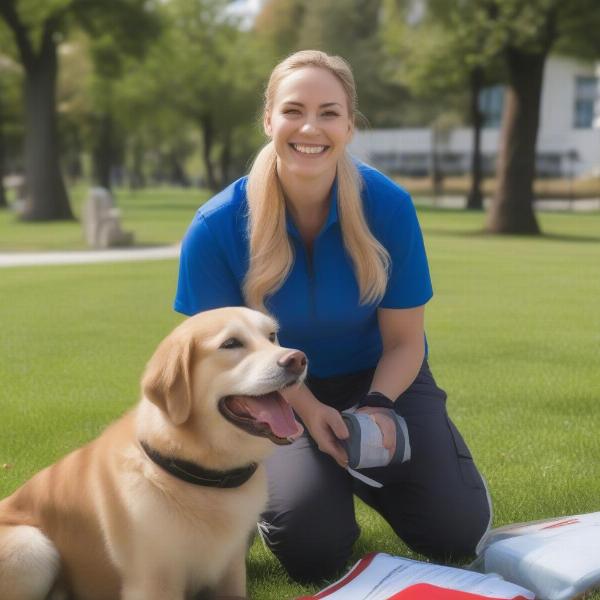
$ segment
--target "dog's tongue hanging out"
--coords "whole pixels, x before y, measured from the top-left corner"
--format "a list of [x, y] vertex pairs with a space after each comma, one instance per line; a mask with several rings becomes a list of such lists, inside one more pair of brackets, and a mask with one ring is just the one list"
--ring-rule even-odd
[[238, 414], [246, 414], [258, 423], [262, 423], [268, 426], [274, 435], [280, 438], [297, 438], [303, 431], [302, 426], [296, 421], [292, 410], [289, 405], [278, 392], [274, 392], [261, 396], [236, 396], [231, 399], [229, 406]]

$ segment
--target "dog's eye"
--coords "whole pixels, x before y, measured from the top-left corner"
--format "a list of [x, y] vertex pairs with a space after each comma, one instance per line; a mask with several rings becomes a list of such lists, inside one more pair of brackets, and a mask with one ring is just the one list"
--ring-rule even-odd
[[222, 349], [232, 349], [239, 348], [243, 347], [243, 344], [239, 339], [232, 337], [223, 342], [220, 347]]
[[277, 341], [277, 334], [274, 332], [273, 332], [269, 334], [269, 341], [273, 343], [276, 343]]

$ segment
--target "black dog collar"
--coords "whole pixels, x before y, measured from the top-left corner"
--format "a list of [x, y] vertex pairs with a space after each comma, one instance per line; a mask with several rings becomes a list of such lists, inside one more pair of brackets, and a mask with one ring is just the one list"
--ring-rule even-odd
[[218, 471], [205, 469], [194, 463], [187, 461], [164, 456], [157, 451], [149, 447], [144, 441], [140, 441], [140, 444], [147, 456], [156, 464], [173, 476], [188, 483], [201, 486], [223, 488], [233, 488], [241, 486], [249, 480], [255, 472], [258, 466], [258, 463], [252, 463], [244, 467], [227, 471]]

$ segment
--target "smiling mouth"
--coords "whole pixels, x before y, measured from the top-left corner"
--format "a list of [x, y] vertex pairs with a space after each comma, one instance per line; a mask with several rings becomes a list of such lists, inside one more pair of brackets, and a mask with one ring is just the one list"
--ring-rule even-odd
[[297, 152], [303, 155], [309, 155], [311, 156], [324, 154], [331, 146], [325, 145], [310, 145], [290, 143], [290, 147]]
[[296, 420], [290, 406], [277, 390], [266, 394], [257, 396], [241, 395], [231, 395], [220, 399], [218, 403], [219, 410], [226, 419], [239, 428], [255, 436], [267, 437], [277, 445], [284, 445], [291, 444], [303, 431], [303, 427]]

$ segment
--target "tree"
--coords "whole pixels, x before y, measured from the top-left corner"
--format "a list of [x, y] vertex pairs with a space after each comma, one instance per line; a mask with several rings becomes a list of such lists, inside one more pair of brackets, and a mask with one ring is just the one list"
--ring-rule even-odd
[[[7, 170], [17, 170], [19, 162], [18, 148], [22, 140], [21, 115], [21, 97], [20, 93], [21, 83], [21, 70], [11, 53], [0, 54], [0, 208], [8, 208], [7, 195], [4, 185], [4, 180]], [[0, 29], [0, 48], [11, 48], [10, 39], [7, 31]]]
[[0, 0], [0, 16], [13, 34], [20, 60], [25, 72], [25, 82], [24, 86], [26, 130], [25, 149], [25, 170], [28, 193], [27, 206], [22, 218], [29, 220], [73, 219], [73, 215], [59, 165], [56, 108], [55, 98], [58, 65], [57, 48], [60, 39], [65, 37], [70, 27], [77, 23], [93, 35], [109, 30], [119, 41], [122, 48], [129, 48], [138, 44], [141, 36], [149, 31], [148, 25], [155, 22], [152, 4], [146, 0], [55, 0], [49, 3], [42, 0]]
[[160, 78], [151, 67], [151, 61], [121, 53], [109, 34], [92, 39], [82, 32], [71, 36], [69, 42], [61, 47], [58, 98], [61, 132], [62, 154], [70, 176], [76, 178], [82, 174], [83, 166], [80, 158], [84, 151], [91, 159], [91, 178], [98, 185], [110, 189], [116, 174], [121, 184], [127, 180], [132, 188], [143, 187], [148, 173], [160, 171], [159, 180], [183, 183], [187, 181], [182, 162], [193, 149], [190, 144], [190, 130], [194, 126], [164, 100], [169, 92], [161, 86]]
[[[6, 110], [4, 107], [4, 72], [10, 63], [7, 57], [0, 54], [0, 209], [7, 208], [8, 206], [4, 185], [5, 167], [5, 150], [6, 144], [4, 131], [6, 118], [5, 114]], [[0, 41], [1, 47], [4, 47], [2, 36], [4, 32], [0, 29]]]
[[4, 116], [5, 110], [3, 106], [3, 91], [1, 81], [0, 84], [0, 209], [8, 207], [4, 185], [5, 167], [5, 145], [4, 124], [5, 118]]
[[270, 41], [274, 54], [280, 58], [296, 50], [311, 48], [342, 56], [350, 63], [355, 78], [361, 111], [372, 126], [393, 126], [407, 122], [407, 112], [398, 109], [398, 103], [408, 99], [406, 86], [390, 77], [384, 69], [385, 50], [380, 34], [383, 0], [331, 0], [327, 2], [313, 2], [309, 0], [271, 0], [264, 5], [256, 20], [256, 30], [264, 38]]
[[544, 65], [548, 55], [553, 49], [585, 58], [600, 57], [600, 6], [596, 0], [571, 0], [564, 2], [557, 0], [531, 0], [527, 3], [516, 0], [495, 0], [489, 2], [488, 18], [502, 36], [502, 52], [508, 75], [497, 176], [498, 184], [487, 219], [487, 230], [492, 233], [538, 234], [540, 230], [533, 209], [533, 184], [535, 173], [536, 146]]
[[446, 121], [457, 115], [465, 115], [472, 127], [473, 139], [471, 158], [471, 184], [467, 199], [467, 208], [477, 210], [483, 209], [481, 134], [483, 126], [483, 115], [480, 109], [479, 100], [482, 89], [502, 78], [498, 44], [494, 42], [496, 35], [487, 15], [486, 0], [476, 0], [449, 2], [442, 0], [431, 0], [421, 5], [422, 14], [411, 13], [415, 8], [396, 0], [388, 0], [385, 5], [386, 13], [383, 30], [386, 47], [390, 55], [391, 69], [400, 80], [404, 81], [418, 98], [436, 108], [435, 122], [444, 116]]
[[158, 42], [151, 52], [147, 60], [133, 68], [132, 60], [125, 64], [125, 71], [129, 74], [116, 82], [113, 91], [113, 103], [119, 109], [115, 111], [117, 128], [124, 133], [126, 169], [129, 184], [132, 189], [143, 187], [150, 175], [157, 181], [186, 186], [190, 184], [190, 179], [186, 171], [186, 161], [198, 146], [200, 137], [195, 124], [192, 120], [174, 107], [174, 103], [168, 100], [172, 94], [172, 90], [164, 86], [164, 69], [160, 55], [163, 46]]
[[267, 44], [271, 53], [277, 61], [281, 59], [293, 50], [299, 48], [300, 24], [302, 24], [305, 16], [307, 5], [307, 0], [266, 0], [263, 5], [254, 22], [253, 29]]
[[[248, 140], [254, 140], [255, 119], [261, 98], [261, 87], [266, 70], [261, 48], [252, 32], [240, 28], [238, 21], [226, 12], [227, 0], [172, 0], [163, 6], [167, 25], [163, 38], [153, 47], [148, 68], [154, 71], [153, 77], [162, 91], [163, 101], [195, 124], [202, 134], [202, 154], [206, 183], [212, 190], [218, 190], [231, 179], [230, 166], [241, 161], [246, 162], [250, 154]], [[247, 134], [241, 138], [236, 135], [242, 129]]]
[[57, 87], [57, 104], [59, 120], [60, 152], [65, 174], [69, 181], [76, 181], [84, 176], [84, 168], [85, 136], [88, 116], [91, 111], [90, 81], [93, 77], [93, 67], [88, 47], [90, 39], [82, 32], [74, 32], [70, 37], [68, 42], [61, 45], [59, 53], [59, 69]]

